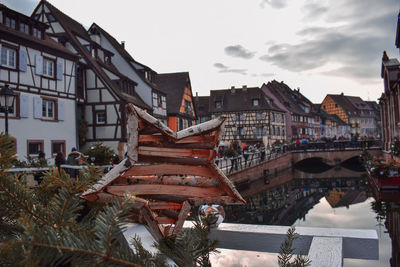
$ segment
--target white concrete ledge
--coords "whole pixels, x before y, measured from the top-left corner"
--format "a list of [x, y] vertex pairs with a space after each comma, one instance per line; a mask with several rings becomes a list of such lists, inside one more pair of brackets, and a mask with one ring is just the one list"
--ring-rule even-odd
[[[300, 235], [294, 242], [295, 254], [309, 255], [313, 262], [311, 266], [320, 266], [333, 267], [342, 266], [343, 262], [343, 258], [350, 258], [375, 260], [379, 258], [379, 242], [376, 230], [351, 229], [329, 228], [305, 227], [296, 227], [296, 233]], [[217, 248], [275, 253], [279, 253], [280, 245], [284, 242], [289, 226], [250, 225], [244, 224], [223, 223], [217, 228], [211, 230], [211, 238], [218, 240]], [[124, 237], [129, 244], [132, 238], [135, 234], [141, 238], [143, 246], [151, 251], [156, 250], [152, 246], [154, 239], [144, 226], [140, 224], [129, 224], [127, 228], [124, 232]], [[192, 227], [193, 223], [189, 221], [185, 221], [184, 227]]]
[[314, 237], [309, 250], [308, 257], [311, 261], [311, 267], [339, 267], [343, 266], [343, 249], [342, 238], [334, 237]]
[[[287, 231], [289, 226], [253, 225], [247, 224], [222, 223], [218, 228], [211, 231], [211, 238], [219, 240], [218, 247], [230, 249], [243, 250], [278, 253], [280, 248], [281, 243], [285, 240]], [[309, 251], [313, 237], [336, 237], [343, 238], [343, 258], [369, 259], [374, 260], [379, 259], [379, 240], [376, 230], [330, 228], [304, 227], [296, 227], [296, 233], [300, 235], [294, 242], [295, 253], [300, 254], [307, 255]], [[187, 221], [183, 227], [190, 227], [191, 222]]]

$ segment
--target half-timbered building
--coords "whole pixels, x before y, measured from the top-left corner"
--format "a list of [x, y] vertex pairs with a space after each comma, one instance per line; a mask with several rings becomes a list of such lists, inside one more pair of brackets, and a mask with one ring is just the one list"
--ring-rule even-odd
[[93, 40], [102, 47], [113, 53], [112, 61], [121, 73], [137, 82], [137, 85], [135, 89], [137, 93], [146, 104], [152, 107], [152, 110], [148, 111], [155, 117], [167, 124], [167, 103], [166, 94], [158, 89], [156, 84], [154, 82], [154, 78], [157, 74], [154, 70], [143, 64], [136, 61], [125, 49], [125, 42], [119, 43], [116, 39], [97, 24], [93, 23], [88, 32]]
[[155, 83], [161, 91], [167, 94], [167, 104], [168, 126], [171, 130], [178, 131], [184, 129], [196, 124], [196, 119], [195, 106], [194, 102], [189, 74], [188, 72], [181, 72], [177, 73], [164, 73], [155, 75], [154, 80]]
[[331, 114], [335, 114], [342, 120], [351, 126], [351, 134], [360, 137], [364, 136], [373, 137], [377, 137], [376, 125], [375, 116], [374, 110], [365, 102], [359, 97], [351, 96], [347, 96], [343, 94], [338, 95], [328, 94], [324, 99], [321, 104], [322, 109], [326, 111]]
[[[8, 8], [0, 3], [0, 49], [1, 53], [0, 68], [0, 88], [8, 84], [16, 96], [13, 109], [9, 117], [9, 128], [8, 133], [15, 139], [16, 151], [20, 160], [25, 160], [26, 157], [37, 157], [40, 152], [44, 152], [47, 159], [53, 159], [59, 151], [64, 153], [77, 145], [76, 130], [75, 103], [76, 93], [76, 66], [79, 58], [62, 45], [50, 38], [46, 33], [48, 27], [47, 25]], [[4, 116], [2, 116], [0, 126], [1, 131], [4, 131]]]
[[88, 129], [85, 138], [86, 143], [89, 144], [96, 142], [101, 142], [118, 152], [122, 156], [126, 142], [126, 116], [124, 106], [128, 103], [132, 103], [150, 112], [152, 111], [152, 107], [144, 102], [136, 90], [137, 82], [133, 80], [118, 69], [113, 63], [114, 52], [108, 47], [101, 46], [95, 36], [91, 35], [82, 25], [59, 10], [47, 1], [41, 0], [33, 12], [32, 17], [48, 26], [46, 33], [72, 52], [80, 57], [77, 68], [77, 117], [87, 121]]
[[[382, 138], [384, 150], [390, 151], [392, 146], [400, 137], [400, 86], [399, 82], [400, 72], [400, 62], [395, 58], [389, 58], [384, 51], [382, 62], [381, 76], [384, 82], [384, 90], [379, 101], [381, 111], [382, 125]], [[400, 22], [398, 27], [400, 29]]]
[[285, 111], [286, 131], [286, 139], [291, 140], [303, 138], [318, 138], [319, 118], [312, 110], [312, 103], [305, 96], [301, 94], [299, 89], [292, 90], [286, 83], [274, 80], [262, 85], [261, 88], [266, 95], [273, 100], [275, 105], [279, 108]]
[[271, 99], [266, 96], [260, 88], [243, 86], [242, 88], [235, 88], [220, 90], [210, 90], [209, 111], [211, 118], [222, 116], [226, 118], [224, 135], [220, 136], [222, 140], [228, 143], [236, 140], [241, 143], [252, 144], [264, 143], [267, 147], [277, 141], [285, 141], [285, 112], [277, 107]]

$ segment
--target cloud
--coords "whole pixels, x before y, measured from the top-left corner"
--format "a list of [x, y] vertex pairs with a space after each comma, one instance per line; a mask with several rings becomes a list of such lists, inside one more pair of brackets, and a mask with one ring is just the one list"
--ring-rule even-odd
[[224, 50], [226, 54], [233, 57], [237, 57], [246, 59], [250, 59], [254, 57], [255, 53], [256, 52], [251, 52], [246, 49], [240, 45], [236, 45], [232, 46], [226, 46]]
[[247, 69], [236, 69], [228, 67], [221, 63], [215, 63], [213, 66], [217, 68], [218, 68], [220, 73], [235, 73], [245, 75], [247, 75]]
[[[304, 39], [295, 44], [289, 43], [276, 43], [268, 46], [268, 53], [262, 55], [259, 59], [293, 72], [299, 72], [313, 70], [322, 67], [326, 67], [319, 72], [325, 75], [348, 77], [356, 79], [375, 79], [379, 78], [380, 61], [383, 50], [394, 49], [394, 37], [396, 30], [397, 13], [393, 8], [395, 0], [382, 0], [383, 6], [379, 0], [379, 6], [373, 0], [358, 0], [350, 1], [339, 0], [330, 2], [329, 10], [325, 5], [327, 1], [322, 2], [308, 1], [303, 7], [307, 12], [308, 17], [319, 17], [328, 23], [320, 24], [313, 23], [296, 33]], [[370, 12], [366, 15], [359, 16], [360, 10], [375, 10], [374, 7], [380, 11]], [[334, 18], [334, 22], [330, 22]]]
[[262, 0], [262, 2], [260, 4], [261, 7], [264, 8], [266, 4], [272, 7], [273, 8], [277, 9], [281, 9], [287, 6], [287, 2], [290, 0]]

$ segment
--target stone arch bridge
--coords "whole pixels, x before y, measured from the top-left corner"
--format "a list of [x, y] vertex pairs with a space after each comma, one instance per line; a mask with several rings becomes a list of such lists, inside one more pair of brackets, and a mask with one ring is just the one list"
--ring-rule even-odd
[[[353, 149], [346, 148], [341, 150], [317, 150], [295, 151], [288, 152], [273, 159], [258, 163], [227, 174], [227, 175], [235, 184], [239, 185], [243, 183], [251, 182], [263, 178], [268, 180], [268, 182], [274, 183], [274, 178], [282, 179], [279, 174], [287, 174], [290, 169], [289, 177], [300, 178], [324, 178], [347, 177], [358, 177], [363, 170], [350, 168], [346, 165], [353, 165], [349, 162], [357, 161], [363, 150], [359, 148]], [[382, 150], [379, 148], [371, 148], [367, 151], [374, 156], [382, 156]]]

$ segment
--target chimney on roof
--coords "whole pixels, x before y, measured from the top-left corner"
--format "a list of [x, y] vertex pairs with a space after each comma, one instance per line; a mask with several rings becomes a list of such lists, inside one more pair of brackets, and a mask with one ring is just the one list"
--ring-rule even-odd
[[247, 85], [243, 85], [242, 88], [244, 92], [247, 92]]
[[300, 92], [300, 87], [297, 87], [297, 92]]
[[198, 97], [198, 92], [196, 92], [196, 97]]
[[125, 41], [121, 41], [121, 44], [122, 48], [125, 48]]
[[343, 92], [339, 95], [344, 96], [344, 93]]
[[234, 94], [235, 92], [235, 86], [231, 86], [231, 93]]

